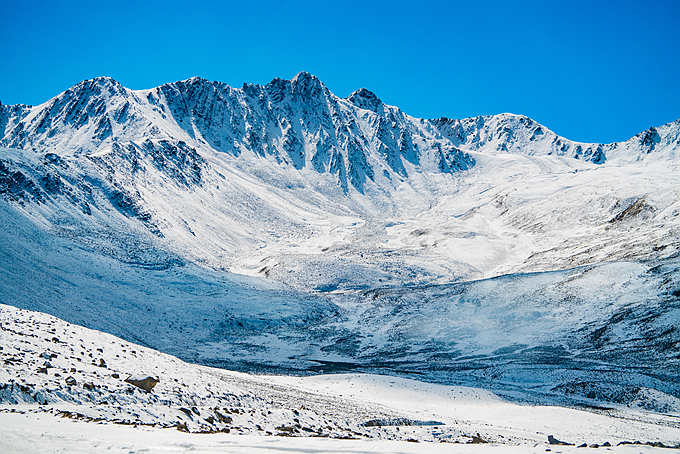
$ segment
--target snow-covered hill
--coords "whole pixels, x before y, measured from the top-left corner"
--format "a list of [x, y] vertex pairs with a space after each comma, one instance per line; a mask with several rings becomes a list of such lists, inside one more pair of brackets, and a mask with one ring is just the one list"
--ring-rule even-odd
[[[548, 447], [550, 436], [567, 443], [592, 445], [634, 443], [674, 447], [680, 435], [677, 418], [618, 408], [603, 413], [550, 406], [540, 407], [517, 405], [481, 389], [435, 385], [386, 376], [347, 374], [301, 378], [249, 375], [194, 365], [103, 333], [82, 328], [47, 315], [0, 305], [0, 357], [4, 366], [0, 369], [0, 446], [3, 452], [36, 452], [54, 449], [89, 452], [109, 449], [130, 451], [132, 444], [140, 451], [153, 445], [152, 453], [172, 449], [158, 447], [182, 439], [172, 450], [204, 451], [205, 434], [198, 439], [167, 432], [171, 427], [183, 432], [217, 434], [230, 451], [260, 452], [275, 449], [304, 449], [305, 441], [291, 441], [288, 437], [353, 439], [355, 449], [367, 440], [421, 442], [421, 452], [442, 443], [488, 444], [516, 448]], [[370, 452], [402, 452], [408, 445], [370, 443]], [[334, 451], [344, 445], [315, 443], [317, 452]], [[72, 421], [94, 422], [84, 435], [76, 435], [80, 429]], [[131, 426], [128, 430], [117, 429], [114, 425]], [[267, 436], [286, 437], [280, 442]], [[116, 441], [107, 438], [118, 432]]]

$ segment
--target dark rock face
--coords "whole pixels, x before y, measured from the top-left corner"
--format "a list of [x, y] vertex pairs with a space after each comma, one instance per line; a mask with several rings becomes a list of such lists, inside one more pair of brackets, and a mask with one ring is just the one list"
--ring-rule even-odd
[[[194, 142], [236, 156], [249, 151], [262, 158], [270, 157], [280, 164], [289, 165], [299, 170], [309, 166], [321, 173], [333, 173], [342, 189], [353, 187], [363, 193], [366, 181], [375, 181], [375, 176], [383, 173], [383, 163], [396, 174], [407, 176], [404, 161], [419, 167], [426, 156], [437, 165], [439, 171], [449, 173], [468, 169], [475, 164], [472, 158], [395, 107], [386, 106], [370, 91], [361, 88], [346, 100], [334, 96], [321, 81], [309, 73], [302, 72], [291, 80], [275, 79], [265, 86], [246, 84], [240, 89], [198, 78], [164, 85], [148, 92], [144, 99], [107, 77], [84, 81], [51, 100], [38, 112], [27, 118], [28, 108], [24, 106], [0, 106], [0, 145], [19, 149], [48, 150], [53, 154], [65, 149], [90, 155], [108, 144], [118, 156], [123, 149], [133, 164], [136, 155], [147, 154], [157, 166], [185, 185], [200, 183], [201, 169], [204, 164], [193, 146], [177, 136], [176, 126]], [[365, 119], [361, 109], [371, 111], [373, 115]]]
[[383, 105], [382, 101], [372, 92], [364, 88], [361, 88], [350, 95], [346, 99], [357, 107], [379, 113], [379, 111], [383, 111], [382, 107]]
[[552, 435], [548, 435], [548, 443], [551, 445], [571, 446], [575, 446], [574, 445], [573, 443], [568, 443], [558, 440]]
[[641, 145], [646, 153], [650, 153], [655, 150], [656, 145], [662, 140], [656, 128], [652, 127], [648, 130], [643, 132], [638, 135]]
[[[44, 201], [43, 194], [38, 185], [20, 170], [15, 168], [10, 162], [0, 160], [0, 193], [5, 199], [13, 201], [34, 201], [39, 203]], [[48, 179], [47, 184], [51, 183]]]
[[[3, 136], [25, 117], [30, 111], [31, 106], [21, 104], [15, 105], [3, 105], [0, 101], [0, 136]], [[16, 131], [17, 134], [20, 134], [20, 131]]]

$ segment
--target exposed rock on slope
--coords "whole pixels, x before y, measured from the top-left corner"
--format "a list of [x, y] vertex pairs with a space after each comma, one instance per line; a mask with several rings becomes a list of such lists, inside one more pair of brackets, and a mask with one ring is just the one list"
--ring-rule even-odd
[[460, 120], [442, 117], [431, 121], [436, 126], [443, 136], [447, 138], [457, 147], [465, 151], [479, 151], [487, 153], [514, 153], [534, 156], [557, 155], [599, 164], [603, 164], [609, 159], [628, 161], [644, 160], [648, 162], [657, 159], [675, 159], [680, 143], [680, 119], [657, 128], [653, 127], [624, 142], [607, 144], [591, 144], [574, 142], [559, 136], [526, 116], [509, 114], [474, 117]]
[[[425, 120], [412, 118], [363, 88], [340, 100], [312, 75], [301, 73], [292, 79], [235, 88], [197, 78], [133, 92], [107, 77], [85, 81], [40, 106], [0, 106], [0, 235], [0, 290], [4, 302], [57, 315], [200, 363], [254, 370], [309, 371], [361, 368], [395, 373], [416, 372], [430, 380], [479, 382], [529, 399], [587, 403], [590, 395], [661, 411], [677, 408], [677, 295], [677, 259], [680, 253], [679, 121], [649, 130], [621, 144], [575, 144], [524, 117], [506, 114], [462, 120]], [[646, 365], [641, 369], [634, 359], [645, 357]], [[613, 365], [621, 370], [614, 373], [600, 370]]]
[[[75, 155], [101, 152], [103, 147], [121, 146], [125, 148], [154, 140], [183, 141], [194, 147], [203, 145], [236, 156], [246, 152], [299, 170], [308, 167], [320, 172], [333, 174], [345, 190], [350, 185], [362, 193], [367, 180], [396, 175], [407, 176], [404, 160], [423, 170], [449, 172], [467, 169], [474, 164], [474, 160], [445, 141], [428, 125], [406, 115], [397, 108], [384, 105], [370, 92], [358, 90], [346, 100], [336, 98], [315, 76], [302, 72], [290, 81], [275, 79], [265, 86], [246, 84], [240, 89], [198, 78], [164, 85], [153, 90], [129, 91], [110, 78], [99, 78], [82, 82], [47, 103], [30, 110], [19, 106], [3, 108], [5, 132], [0, 144], [9, 147], [42, 151], [69, 151]], [[372, 108], [367, 110], [364, 98], [372, 100]]]

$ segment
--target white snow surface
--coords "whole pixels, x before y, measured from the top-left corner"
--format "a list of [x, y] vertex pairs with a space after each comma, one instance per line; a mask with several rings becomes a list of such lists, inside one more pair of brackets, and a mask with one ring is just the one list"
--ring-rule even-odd
[[[472, 451], [495, 451], [501, 446], [525, 452], [547, 449], [548, 434], [565, 443], [617, 444], [623, 441], [675, 445], [680, 439], [680, 418], [624, 408], [588, 411], [552, 406], [521, 405], [506, 401], [490, 392], [476, 388], [434, 385], [396, 377], [361, 374], [322, 375], [310, 377], [260, 376], [226, 371], [192, 364], [100, 332], [83, 328], [44, 314], [2, 305], [0, 311], [3, 368], [0, 372], [0, 446], [3, 452], [43, 452], [47, 449], [62, 449], [70, 452], [140, 450], [163, 452], [170, 450], [208, 452], [214, 449], [227, 449], [233, 452], [265, 452], [276, 449], [328, 452], [419, 452], [404, 440], [423, 442], [422, 451], [441, 452], [441, 444], [485, 441]], [[131, 374], [155, 374], [161, 380], [149, 393], [123, 381]], [[339, 442], [274, 440], [278, 434], [297, 437], [354, 438], [353, 443]], [[627, 453], [631, 446], [621, 445], [616, 450]], [[558, 450], [570, 451], [573, 446], [557, 446]], [[648, 452], [652, 447], [644, 445], [635, 447]]]
[[[509, 273], [563, 269], [606, 261], [656, 259], [678, 254], [679, 206], [677, 150], [680, 145], [679, 121], [645, 131], [625, 142], [612, 144], [581, 144], [564, 139], [526, 117], [508, 114], [457, 120], [427, 120], [412, 118], [395, 107], [385, 105], [371, 92], [362, 88], [345, 99], [336, 98], [316, 77], [302, 72], [290, 81], [276, 79], [266, 86], [248, 85], [238, 89], [197, 77], [148, 90], [130, 91], [108, 77], [84, 81], [39, 107], [3, 106], [7, 120], [0, 128], [3, 161], [8, 173], [19, 171], [36, 186], [34, 191], [43, 204], [23, 207], [31, 217], [58, 228], [66, 226], [74, 237], [131, 223], [162, 238], [162, 247], [202, 266], [274, 279], [302, 289], [345, 289], [439, 283], [486, 278]], [[16, 199], [31, 198], [31, 190], [12, 189], [4, 190]]]
[[[26, 414], [0, 414], [10, 426], [24, 417], [58, 439], [61, 426], [72, 428], [64, 449], [96, 449], [94, 443], [79, 444], [80, 428], [31, 413], [40, 405], [109, 421], [136, 421], [199, 430], [216, 408], [247, 408], [262, 417], [231, 416], [246, 434], [290, 422], [297, 393], [316, 406], [299, 421], [329, 420], [329, 436], [378, 430], [357, 425], [368, 418], [423, 418], [431, 412], [447, 424], [438, 436], [430, 426], [409, 426], [416, 439], [470, 440], [477, 430], [496, 444], [517, 436], [524, 448], [543, 449], [547, 434], [600, 444], [596, 429], [612, 438], [675, 443], [680, 404], [680, 194], [680, 121], [653, 127], [620, 144], [576, 144], [522, 115], [504, 114], [458, 120], [413, 118], [364, 88], [341, 100], [315, 77], [303, 72], [291, 80], [276, 79], [264, 86], [246, 84], [240, 89], [197, 77], [147, 90], [128, 90], [109, 77], [84, 81], [40, 106], [0, 106], [0, 303], [57, 316], [66, 322], [1, 306], [12, 332], [3, 329], [3, 361], [6, 341], [26, 356], [3, 363], [1, 384], [31, 382], [33, 390], [4, 393], [2, 402]], [[222, 442], [238, 449], [282, 449], [246, 435], [234, 442], [233, 432], [192, 447], [209, 451]], [[130, 374], [152, 375], [162, 379], [151, 395], [120, 381]], [[62, 326], [64, 339], [32, 337], [45, 325]], [[19, 450], [35, 431], [5, 433]], [[204, 366], [262, 373], [292, 374], [291, 378], [243, 375]], [[95, 436], [121, 449], [113, 437], [108, 425]], [[326, 441], [295, 442], [293, 449], [314, 450]], [[166, 447], [181, 447], [188, 435], [174, 432]], [[76, 386], [65, 392], [65, 371], [74, 367]], [[355, 449], [393, 450], [375, 439]], [[35, 359], [49, 347], [62, 349], [57, 357]], [[145, 450], [146, 426], [132, 435]], [[384, 437], [406, 438], [405, 432], [387, 428]], [[350, 439], [328, 449], [351, 452]], [[89, 354], [105, 360], [106, 368], [88, 363]], [[352, 375], [297, 377], [332, 372]], [[18, 346], [30, 338], [31, 354]], [[118, 405], [100, 405], [103, 394]], [[570, 426], [548, 423], [566, 418]], [[354, 373], [386, 373], [392, 378]], [[456, 408], [477, 416], [465, 419]], [[107, 332], [94, 334], [76, 325]], [[172, 388], [170, 378], [186, 385]]]

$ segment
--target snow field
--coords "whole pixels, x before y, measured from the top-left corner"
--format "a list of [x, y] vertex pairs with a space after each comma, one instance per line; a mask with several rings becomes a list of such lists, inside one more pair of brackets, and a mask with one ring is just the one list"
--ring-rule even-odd
[[[561, 407], [524, 405], [509, 402], [488, 391], [474, 388], [437, 385], [401, 378], [362, 374], [321, 375], [308, 377], [258, 376], [187, 364], [175, 358], [96, 331], [69, 324], [48, 315], [0, 305], [1, 353], [4, 366], [0, 371], [0, 419], [6, 422], [1, 430], [8, 449], [39, 449], [42, 442], [56, 444], [70, 450], [107, 447], [114, 449], [171, 449], [176, 444], [187, 443], [193, 449], [212, 449], [225, 443], [244, 452], [263, 452], [284, 445], [292, 449], [337, 449], [340, 453], [360, 446], [368, 452], [386, 452], [398, 445], [356, 441], [357, 445], [274, 442], [265, 442], [247, 435], [296, 437], [355, 438], [370, 440], [412, 440], [427, 444], [427, 451], [438, 452], [437, 443], [464, 443], [482, 441], [490, 445], [519, 446], [526, 450], [547, 444], [547, 435], [575, 444], [616, 444], [623, 441], [659, 442], [673, 446], [680, 438], [680, 421], [677, 417], [626, 409], [592, 412]], [[154, 375], [161, 380], [149, 393], [123, 381], [130, 375]], [[210, 438], [210, 443], [177, 435], [175, 431], [241, 434], [245, 437]], [[127, 432], [125, 444], [116, 440], [120, 425], [139, 427]], [[65, 424], [55, 417], [81, 422], [84, 426]], [[32, 430], [41, 432], [40, 443], [31, 437]], [[409, 452], [406, 444], [399, 446]]]

